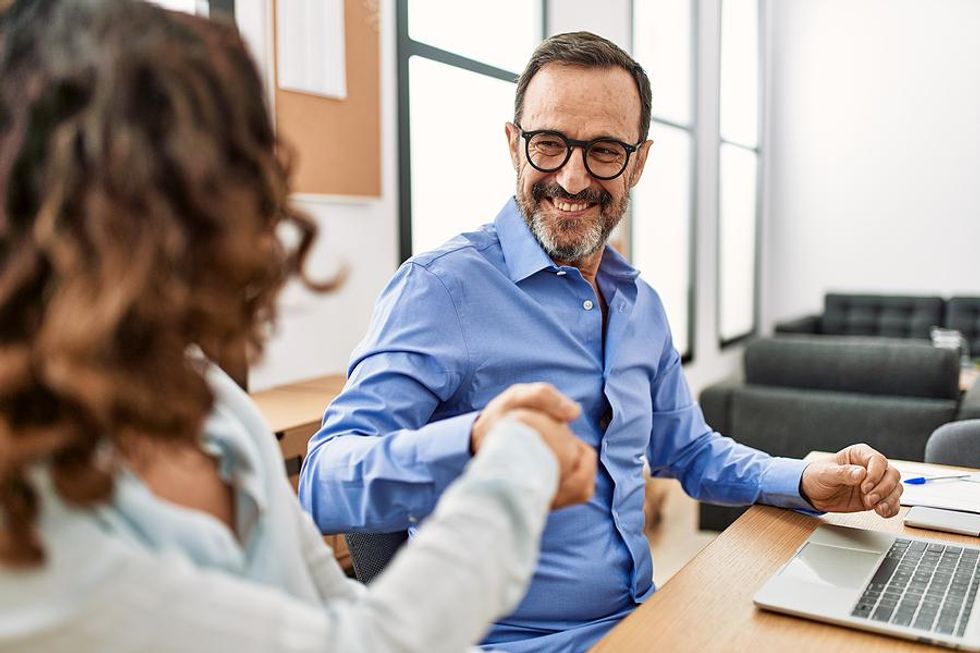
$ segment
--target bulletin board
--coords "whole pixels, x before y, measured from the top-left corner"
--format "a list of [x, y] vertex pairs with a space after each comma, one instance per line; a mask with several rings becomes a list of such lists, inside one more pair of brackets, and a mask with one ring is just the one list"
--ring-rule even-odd
[[[381, 196], [380, 75], [378, 2], [370, 0], [345, 0], [344, 7], [347, 97], [341, 100], [279, 89], [277, 79], [274, 88], [274, 105], [276, 126], [279, 137], [294, 151], [292, 193], [376, 197]], [[271, 15], [274, 22], [276, 14], [274, 0]], [[274, 75], [277, 68], [274, 60], [271, 69]], [[274, 42], [272, 50], [274, 59], [276, 47]], [[274, 39], [278, 31], [273, 28]]]

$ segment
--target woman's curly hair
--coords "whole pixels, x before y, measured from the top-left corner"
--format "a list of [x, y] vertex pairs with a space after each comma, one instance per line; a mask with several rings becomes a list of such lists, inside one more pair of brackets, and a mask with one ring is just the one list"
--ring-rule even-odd
[[[105, 502], [112, 490], [112, 473], [100, 454], [106, 443], [118, 446], [134, 435], [169, 442], [194, 442], [214, 400], [189, 349], [194, 344], [206, 351], [248, 350], [257, 353], [275, 316], [274, 300], [285, 281], [298, 273], [309, 286], [326, 289], [303, 276], [303, 264], [315, 236], [314, 223], [288, 205], [288, 167], [276, 142], [258, 74], [234, 26], [169, 11], [137, 0], [19, 0], [0, 12], [0, 563], [34, 565], [44, 560], [36, 525], [40, 502], [29, 471], [38, 464], [47, 465], [59, 496], [76, 506]], [[298, 245], [288, 250], [279, 240], [284, 223], [299, 231]]]

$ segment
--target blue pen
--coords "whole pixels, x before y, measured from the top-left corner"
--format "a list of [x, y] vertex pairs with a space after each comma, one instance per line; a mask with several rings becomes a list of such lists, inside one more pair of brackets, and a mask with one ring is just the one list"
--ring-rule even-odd
[[927, 477], [922, 476], [905, 479], [903, 482], [907, 484], [916, 485], [924, 484], [929, 481], [940, 480], [955, 479], [968, 478], [974, 474], [954, 474], [952, 475], [947, 475]]

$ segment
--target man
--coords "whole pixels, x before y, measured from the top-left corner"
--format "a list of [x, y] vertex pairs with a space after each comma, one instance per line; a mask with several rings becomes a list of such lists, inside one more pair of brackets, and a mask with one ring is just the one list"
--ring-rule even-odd
[[[404, 264], [381, 295], [368, 335], [353, 355], [347, 388], [326, 413], [321, 430], [312, 438], [300, 485], [301, 499], [324, 531], [404, 529], [427, 515], [437, 497], [481, 444], [483, 407], [513, 382], [545, 381], [581, 404], [582, 412], [570, 425], [578, 437], [600, 454], [595, 493], [588, 503], [553, 513], [545, 529], [538, 568], [527, 596], [516, 611], [493, 628], [484, 642], [507, 651], [582, 651], [653, 593], [651, 555], [643, 533], [644, 459], [656, 476], [678, 477], [687, 493], [705, 501], [733, 504], [767, 503], [795, 509], [852, 511], [872, 508], [885, 517], [898, 513], [898, 472], [866, 444], [844, 449], [833, 462], [812, 464], [769, 456], [711, 432], [688, 391], [659, 297], [605, 241], [626, 210], [629, 190], [638, 182], [649, 152], [650, 84], [641, 68], [616, 45], [589, 33], [553, 36], [538, 47], [517, 85], [514, 122], [505, 127], [517, 179], [516, 199], [509, 200], [494, 222]], [[512, 390], [491, 403], [521, 403]]]

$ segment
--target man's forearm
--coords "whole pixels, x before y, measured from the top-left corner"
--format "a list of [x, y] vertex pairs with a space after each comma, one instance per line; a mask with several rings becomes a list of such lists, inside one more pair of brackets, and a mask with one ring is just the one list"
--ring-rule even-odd
[[311, 438], [308, 454], [300, 476], [299, 493], [301, 502], [323, 532], [344, 532], [356, 530], [392, 531], [405, 529], [431, 512], [439, 495], [460, 473], [470, 458], [469, 445], [470, 433], [476, 414], [471, 413], [428, 424], [418, 429], [403, 429], [380, 435], [369, 435], [346, 428], [326, 426]]

